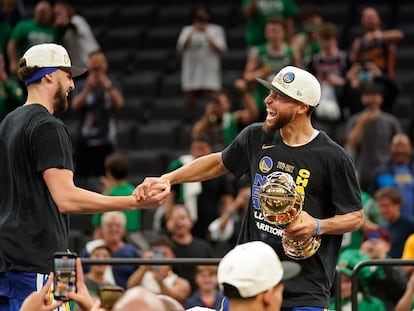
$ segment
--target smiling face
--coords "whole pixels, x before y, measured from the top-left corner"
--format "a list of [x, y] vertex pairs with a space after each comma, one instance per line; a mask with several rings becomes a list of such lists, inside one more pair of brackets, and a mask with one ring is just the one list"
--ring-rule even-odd
[[68, 106], [68, 102], [67, 98], [70, 92], [75, 88], [73, 80], [70, 71], [61, 69], [53, 73], [57, 78], [57, 83], [56, 81], [57, 86], [53, 98], [53, 108], [55, 112], [62, 112], [67, 110]]
[[168, 218], [167, 223], [167, 228], [170, 233], [174, 236], [185, 236], [191, 234], [191, 230], [193, 225], [191, 218], [188, 211], [184, 206], [176, 205], [171, 212]]
[[107, 245], [111, 245], [116, 244], [122, 241], [125, 234], [125, 224], [121, 218], [116, 215], [111, 215], [111, 217], [108, 217], [102, 224], [102, 236]]
[[263, 129], [267, 132], [275, 131], [282, 128], [287, 125], [295, 119], [298, 113], [299, 106], [303, 104], [280, 93], [273, 91], [272, 90], [265, 99], [265, 103], [267, 108], [267, 116], [263, 126]]

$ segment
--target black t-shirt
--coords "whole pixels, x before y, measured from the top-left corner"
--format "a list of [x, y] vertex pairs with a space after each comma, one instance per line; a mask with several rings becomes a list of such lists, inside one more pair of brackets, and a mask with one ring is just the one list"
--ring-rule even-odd
[[[269, 134], [262, 131], [262, 124], [256, 123], [244, 129], [229, 147], [225, 149], [222, 154], [223, 162], [227, 169], [238, 177], [245, 173], [250, 174], [252, 186], [252, 197], [248, 211], [242, 225], [238, 243], [255, 240], [261, 240], [274, 247], [281, 260], [291, 260], [285, 255], [281, 242], [282, 231], [264, 220], [260, 208], [258, 197], [260, 188], [266, 181], [266, 176], [275, 171], [280, 171], [291, 174], [296, 183], [296, 189], [304, 195], [304, 204], [303, 209], [313, 216], [321, 219], [351, 212], [361, 209], [360, 191], [355, 174], [355, 170], [352, 161], [343, 149], [329, 138], [324, 132], [320, 132], [314, 140], [302, 146], [292, 147], [285, 144], [281, 138], [279, 131]], [[330, 289], [333, 281], [342, 235], [323, 235], [321, 245], [317, 253], [307, 259], [296, 261], [303, 267], [300, 276], [285, 282], [283, 307], [301, 306], [310, 306], [329, 307]]]
[[221, 200], [222, 196], [229, 195], [233, 195], [231, 185], [226, 176], [223, 175], [216, 178], [205, 181], [202, 182], [202, 192], [198, 198], [198, 204], [197, 208], [198, 212], [198, 218], [193, 228], [193, 234], [196, 236], [204, 239], [207, 238], [208, 228], [209, 224], [221, 215]]
[[[191, 243], [186, 245], [180, 244], [174, 241], [174, 248], [173, 250], [176, 258], [213, 258], [213, 251], [211, 245], [206, 241], [200, 238], [194, 237]], [[178, 265], [173, 267], [173, 269], [177, 275], [181, 276], [189, 281], [193, 291], [197, 288], [194, 277], [196, 267], [193, 265]]]
[[69, 134], [63, 123], [52, 115], [41, 105], [34, 104], [20, 107], [9, 114], [0, 125], [0, 272], [13, 270], [18, 271], [45, 273], [52, 271], [52, 262], [53, 252], [66, 250], [68, 246], [68, 221], [67, 216], [60, 213], [49, 192], [42, 175], [43, 171], [50, 168], [61, 168], [73, 170], [72, 146]]
[[[99, 139], [106, 142], [110, 141], [110, 121], [114, 116], [115, 109], [109, 95], [102, 86], [98, 86], [88, 94], [85, 105], [81, 109], [79, 112], [82, 120], [79, 124], [79, 137], [80, 141], [95, 140]], [[86, 78], [77, 81], [77, 86], [73, 94], [75, 96], [81, 93], [86, 87]], [[120, 86], [118, 82], [114, 77], [110, 77], [111, 80], [115, 88], [120, 89]]]
[[[202, 239], [208, 239], [208, 227], [210, 223], [220, 216], [221, 212], [221, 202], [222, 196], [229, 195], [233, 195], [231, 183], [226, 175], [224, 175], [201, 182], [202, 187], [202, 191], [197, 197], [197, 220], [194, 224], [192, 231], [193, 235]], [[177, 184], [172, 186], [172, 191], [177, 193], [177, 202], [185, 205], [185, 201], [180, 201], [178, 193], [183, 185], [181, 184]]]

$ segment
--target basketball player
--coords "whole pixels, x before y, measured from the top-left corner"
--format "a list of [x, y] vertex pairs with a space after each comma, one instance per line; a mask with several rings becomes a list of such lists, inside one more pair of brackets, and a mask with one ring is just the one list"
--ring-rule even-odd
[[118, 197], [114, 196], [105, 196], [79, 188], [73, 183], [72, 145], [68, 131], [62, 122], [52, 115], [56, 112], [65, 110], [68, 106], [67, 95], [75, 88], [72, 78], [83, 73], [85, 69], [72, 67], [68, 53], [62, 46], [54, 44], [39, 44], [27, 50], [20, 61], [18, 72], [19, 78], [26, 84], [28, 93], [26, 103], [7, 115], [0, 125], [0, 310], [17, 311], [27, 296], [34, 291], [40, 290], [52, 269], [53, 252], [66, 251], [68, 247], [68, 213], [90, 213], [114, 210], [129, 210], [161, 204], [170, 191], [168, 184], [157, 184], [155, 192], [147, 192], [145, 186], [140, 188], [136, 195]]
[[[271, 83], [263, 80], [257, 80], [271, 91], [265, 100], [267, 116], [263, 124], [253, 124], [244, 129], [226, 149], [200, 158], [187, 165], [160, 177], [161, 181], [166, 180], [173, 184], [206, 180], [231, 171], [237, 178], [247, 173], [251, 179], [251, 201], [239, 237], [239, 243], [255, 240], [261, 240], [272, 246], [282, 260], [292, 260], [285, 255], [281, 242], [282, 234], [292, 240], [304, 240], [316, 236], [321, 236], [321, 246], [313, 256], [303, 260], [298, 260], [302, 267], [302, 272], [299, 276], [286, 281], [282, 310], [322, 310], [329, 307], [330, 289], [334, 278], [337, 259], [343, 233], [359, 229], [363, 222], [360, 193], [353, 164], [347, 153], [323, 132], [314, 129], [311, 123], [311, 114], [319, 103], [321, 91], [319, 83], [315, 77], [306, 71], [288, 65], [279, 71]], [[289, 226], [283, 230], [265, 221], [259, 205], [258, 195], [260, 187], [266, 182], [266, 176], [277, 171], [291, 174], [296, 184], [296, 190], [304, 195], [304, 205], [301, 215], [301, 223]], [[154, 182], [153, 178], [148, 178], [143, 184]]]

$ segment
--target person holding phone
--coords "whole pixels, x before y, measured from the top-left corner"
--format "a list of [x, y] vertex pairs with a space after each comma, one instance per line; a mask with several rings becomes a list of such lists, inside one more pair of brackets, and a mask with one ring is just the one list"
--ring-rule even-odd
[[54, 254], [54, 263], [53, 261], [54, 269], [54, 284], [53, 288], [54, 298], [59, 301], [69, 301], [67, 294], [70, 292], [76, 292], [76, 262], [77, 254], [73, 253], [65, 252], [58, 252]]
[[[129, 278], [127, 284], [129, 288], [136, 286], [141, 286], [156, 294], [162, 294], [167, 295], [175, 299], [181, 303], [191, 294], [191, 288], [190, 284], [186, 279], [179, 276], [173, 272], [171, 265], [141, 265]], [[166, 236], [160, 236], [151, 243], [150, 250], [143, 254], [143, 258], [164, 259], [176, 258], [173, 251], [174, 243]]]
[[68, 104], [67, 96], [75, 87], [73, 78], [83, 74], [87, 69], [72, 66], [69, 55], [63, 46], [48, 43], [36, 45], [28, 49], [19, 62], [18, 76], [26, 84], [28, 94], [25, 104], [7, 115], [0, 125], [0, 298], [0, 310], [17, 311], [30, 293], [40, 290], [53, 266], [53, 254], [58, 251], [67, 251], [69, 239], [69, 213], [92, 213], [116, 210], [132, 210], [145, 207], [159, 206], [170, 192], [169, 183], [155, 183], [155, 188], [141, 185], [135, 189], [135, 195], [123, 196], [106, 196], [83, 189], [75, 185], [73, 180], [74, 170], [71, 138], [68, 130], [61, 120], [53, 116], [55, 112], [67, 110]]
[[59, 301], [52, 303], [48, 297], [48, 293], [50, 290], [52, 283], [54, 279], [52, 273], [48, 279], [48, 280], [39, 292], [34, 292], [27, 297], [19, 310], [24, 311], [51, 311], [55, 309], [60, 307], [63, 303], [63, 301]]
[[222, 88], [221, 61], [221, 56], [223, 52], [227, 50], [226, 34], [222, 26], [212, 22], [213, 19], [209, 5], [203, 4], [196, 4], [191, 11], [191, 24], [183, 27], [180, 31], [177, 41], [177, 50], [182, 58], [181, 65], [181, 86], [189, 112], [188, 117], [190, 121], [194, 121], [197, 103], [201, 99], [207, 99]]
[[[52, 302], [50, 298], [50, 294], [52, 290], [52, 285], [54, 281], [54, 273], [50, 273], [46, 282], [40, 290], [31, 293], [24, 301], [19, 311], [51, 311], [59, 308], [63, 305], [63, 301]], [[100, 308], [100, 300], [94, 302], [89, 292], [84, 280], [84, 275], [80, 258], [75, 258], [76, 284], [76, 292], [68, 293], [68, 298], [76, 302], [80, 308], [81, 311], [107, 311], [104, 309]]]

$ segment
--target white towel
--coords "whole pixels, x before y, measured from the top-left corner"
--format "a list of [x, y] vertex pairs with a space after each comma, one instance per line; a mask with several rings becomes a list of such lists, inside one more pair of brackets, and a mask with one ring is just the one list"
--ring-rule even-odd
[[[194, 182], [188, 183], [183, 184], [183, 193], [184, 205], [189, 211], [191, 217], [193, 221], [197, 221], [198, 217], [198, 210], [197, 212], [198, 207], [197, 202], [198, 195], [202, 193], [202, 187], [201, 182]], [[189, 155], [183, 155], [178, 158], [184, 166], [185, 165], [193, 161], [194, 159], [193, 155], [187, 154]]]

